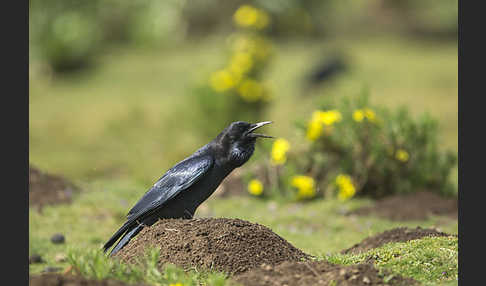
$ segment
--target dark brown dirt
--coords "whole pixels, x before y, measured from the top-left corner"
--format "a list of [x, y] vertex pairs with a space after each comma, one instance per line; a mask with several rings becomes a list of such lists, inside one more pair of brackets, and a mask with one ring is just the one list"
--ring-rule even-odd
[[418, 282], [410, 278], [406, 278], [396, 275], [390, 278], [385, 282], [387, 276], [379, 273], [377, 269], [371, 264], [360, 264], [347, 266], [331, 264], [325, 261], [309, 261], [307, 262], [284, 262], [276, 266], [264, 265], [234, 277], [235, 281], [246, 286], [272, 286], [295, 285], [338, 285], [342, 286], [359, 285], [418, 285]]
[[73, 193], [79, 189], [64, 178], [58, 175], [48, 174], [43, 172], [31, 165], [29, 168], [29, 206], [34, 207], [41, 210], [43, 206], [62, 203], [70, 203]]
[[29, 286], [73, 286], [77, 285], [82, 286], [125, 286], [129, 285], [134, 286], [136, 285], [141, 286], [149, 286], [146, 284], [128, 284], [120, 281], [114, 280], [99, 280], [89, 279], [79, 276], [70, 275], [52, 274], [44, 274], [40, 275], [29, 275]]
[[395, 195], [381, 199], [375, 202], [373, 206], [361, 208], [348, 214], [367, 215], [375, 215], [384, 218], [396, 221], [417, 220], [422, 220], [426, 219], [431, 215], [441, 215], [453, 218], [457, 218], [458, 214], [457, 198], [446, 198], [431, 192], [424, 192], [426, 191], [405, 195]]
[[422, 238], [427, 236], [431, 236], [435, 237], [440, 236], [450, 236], [452, 235], [432, 229], [425, 229], [418, 227], [414, 229], [405, 227], [401, 227], [399, 228], [395, 228], [365, 239], [359, 243], [354, 245], [350, 248], [340, 251], [344, 254], [349, 254], [351, 253], [356, 254], [361, 252], [365, 252], [371, 249], [379, 247], [387, 243], [394, 242], [403, 242]]
[[293, 246], [284, 239], [274, 233], [267, 227], [238, 219], [218, 218], [188, 219], [174, 219], [160, 220], [150, 227], [145, 228], [126, 246], [114, 256], [120, 258], [126, 262], [133, 262], [144, 253], [149, 246], [161, 248], [159, 265], [162, 267], [165, 263], [172, 263], [183, 267], [187, 269], [195, 267], [202, 269], [213, 269], [231, 274], [238, 274], [259, 266], [263, 263], [275, 265], [284, 261], [298, 261], [310, 257]]

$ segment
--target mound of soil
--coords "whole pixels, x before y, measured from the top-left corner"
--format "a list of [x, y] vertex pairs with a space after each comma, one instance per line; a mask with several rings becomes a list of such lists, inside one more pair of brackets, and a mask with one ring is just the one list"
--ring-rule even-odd
[[41, 209], [44, 205], [48, 205], [62, 203], [67, 203], [71, 202], [73, 192], [78, 190], [78, 188], [64, 178], [58, 175], [48, 174], [43, 172], [31, 165], [29, 168], [29, 206], [35, 207]]
[[425, 191], [404, 195], [395, 195], [378, 200], [373, 206], [361, 208], [351, 212], [349, 214], [368, 215], [372, 214], [384, 218], [396, 221], [415, 220], [424, 220], [430, 215], [442, 215], [457, 218], [458, 214], [457, 198], [446, 198], [431, 192], [426, 192]]
[[126, 285], [135, 286], [149, 286], [146, 284], [128, 284], [120, 281], [114, 280], [99, 280], [89, 279], [79, 276], [70, 275], [52, 274], [44, 274], [40, 275], [29, 275], [29, 286], [70, 286], [74, 285], [87, 286], [128, 286]]
[[238, 274], [259, 266], [264, 263], [271, 265], [275, 265], [284, 261], [299, 261], [310, 256], [296, 248], [284, 239], [273, 232], [267, 227], [238, 219], [218, 218], [203, 218], [199, 219], [170, 219], [160, 220], [150, 227], [146, 227], [128, 244], [120, 251], [114, 255], [126, 262], [135, 262], [137, 258], [144, 254], [149, 246], [160, 247], [159, 267], [161, 267], [166, 263], [172, 263], [188, 269], [195, 267], [202, 269], [213, 269], [231, 274]]
[[356, 254], [361, 252], [365, 252], [371, 249], [379, 247], [387, 243], [394, 242], [404, 242], [429, 236], [433, 237], [442, 236], [450, 236], [452, 235], [432, 229], [425, 229], [418, 227], [414, 229], [405, 227], [401, 227], [399, 228], [395, 228], [365, 239], [359, 243], [352, 246], [352, 247], [345, 250], [341, 251], [341, 253], [346, 254]]
[[377, 269], [371, 264], [360, 264], [347, 266], [331, 264], [325, 261], [309, 261], [307, 262], [284, 262], [276, 266], [264, 265], [234, 277], [235, 281], [246, 286], [269, 286], [292, 285], [338, 285], [342, 286], [353, 285], [418, 285], [418, 282], [410, 278], [405, 278], [397, 275], [384, 282], [385, 275], [379, 273]]

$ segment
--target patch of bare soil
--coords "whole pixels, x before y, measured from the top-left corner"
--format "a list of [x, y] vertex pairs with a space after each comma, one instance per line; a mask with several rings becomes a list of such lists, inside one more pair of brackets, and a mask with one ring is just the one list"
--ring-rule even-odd
[[70, 275], [52, 274], [43, 274], [39, 275], [29, 275], [29, 286], [71, 286], [75, 285], [84, 286], [128, 286], [126, 285], [135, 286], [149, 286], [146, 284], [128, 284], [120, 281], [114, 280], [99, 280], [89, 279], [79, 276]]
[[72, 194], [79, 189], [78, 188], [61, 176], [45, 173], [31, 165], [29, 168], [29, 206], [41, 209], [45, 205], [49, 205], [61, 203], [67, 203], [71, 202]]
[[149, 246], [160, 247], [159, 267], [163, 267], [164, 263], [172, 263], [183, 267], [187, 269], [195, 267], [202, 269], [213, 269], [231, 274], [243, 273], [264, 263], [271, 265], [275, 265], [285, 261], [299, 261], [310, 256], [296, 248], [284, 239], [273, 232], [267, 227], [238, 219], [220, 218], [204, 218], [200, 219], [168, 219], [160, 220], [150, 227], [146, 227], [128, 244], [120, 251], [114, 255], [126, 262], [135, 262], [137, 258], [143, 255]]
[[432, 229], [425, 229], [418, 227], [414, 229], [405, 227], [401, 227], [399, 228], [395, 228], [365, 239], [359, 243], [354, 245], [350, 248], [341, 251], [341, 253], [346, 254], [356, 254], [361, 252], [365, 252], [371, 249], [379, 247], [387, 243], [394, 242], [404, 242], [416, 239], [419, 239], [427, 236], [431, 237], [444, 236], [450, 236], [452, 235]]
[[425, 191], [404, 195], [395, 195], [381, 199], [375, 202], [373, 206], [360, 208], [348, 214], [367, 215], [376, 215], [380, 217], [396, 221], [415, 220], [422, 220], [427, 219], [429, 215], [442, 215], [457, 218], [458, 214], [457, 198], [446, 198], [431, 192], [426, 192]]
[[360, 264], [347, 266], [331, 264], [325, 261], [309, 261], [305, 262], [284, 262], [276, 266], [264, 265], [234, 277], [235, 281], [246, 286], [272, 286], [295, 285], [338, 285], [342, 286], [359, 285], [418, 285], [418, 282], [410, 278], [405, 278], [397, 275], [391, 276], [384, 274], [380, 274], [378, 270], [371, 264]]

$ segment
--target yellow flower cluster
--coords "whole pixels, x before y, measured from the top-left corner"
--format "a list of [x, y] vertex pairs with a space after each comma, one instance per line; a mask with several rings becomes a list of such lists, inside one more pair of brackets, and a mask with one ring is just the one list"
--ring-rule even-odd
[[264, 82], [260, 82], [251, 78], [242, 78], [243, 76], [242, 72], [249, 67], [247, 65], [240, 65], [237, 67], [232, 67], [215, 72], [210, 76], [210, 86], [217, 92], [223, 92], [234, 89], [242, 99], [248, 102], [255, 102], [261, 100], [271, 100], [271, 95], [267, 86]]
[[365, 109], [358, 109], [354, 111], [353, 115], [353, 119], [357, 122], [362, 122], [365, 118], [369, 121], [371, 122], [375, 122], [376, 120], [376, 116], [375, 112], [368, 108], [363, 108]]
[[354, 196], [356, 190], [349, 175], [348, 175], [341, 174], [336, 177], [336, 181], [335, 181], [339, 189], [338, 195], [338, 199], [342, 201], [344, 201]]
[[252, 27], [258, 29], [262, 29], [268, 26], [269, 22], [269, 18], [268, 14], [264, 11], [249, 5], [243, 5], [237, 9], [233, 16], [233, 19], [236, 24], [237, 25], [244, 28]]
[[229, 71], [225, 69], [213, 73], [210, 78], [210, 84], [213, 89], [218, 92], [223, 92], [228, 90], [234, 87], [238, 84], [239, 80], [239, 78]]
[[248, 187], [248, 192], [253, 195], [258, 196], [262, 194], [263, 192], [263, 185], [261, 181], [257, 179], [253, 179], [249, 182]]
[[236, 52], [232, 57], [229, 64], [228, 69], [233, 73], [238, 75], [242, 75], [250, 71], [253, 66], [254, 65], [252, 56], [249, 52], [245, 51], [240, 51], [242, 52]]
[[262, 83], [260, 83], [253, 79], [248, 78], [244, 80], [243, 80], [239, 86], [238, 85], [237, 91], [241, 98], [242, 98], [246, 101], [250, 102], [254, 102], [259, 100], [264, 97], [265, 92], [265, 88]]
[[402, 149], [399, 149], [396, 151], [395, 158], [398, 160], [402, 162], [407, 162], [409, 159], [409, 154], [406, 150]]
[[172, 283], [168, 285], [170, 286], [184, 286], [182, 283], [178, 282], [176, 283]]
[[314, 197], [316, 193], [315, 186], [315, 182], [313, 178], [308, 176], [300, 175], [292, 176], [291, 183], [292, 186], [297, 188], [298, 189], [297, 198], [300, 199], [310, 198]]
[[312, 117], [308, 125], [306, 136], [309, 140], [314, 141], [319, 138], [322, 134], [325, 126], [330, 127], [336, 122], [341, 121], [342, 117], [341, 113], [337, 110], [333, 110], [325, 111], [318, 110], [313, 112]]
[[270, 100], [271, 96], [269, 88], [265, 82], [260, 82], [247, 76], [257, 67], [257, 66], [267, 59], [271, 48], [265, 40], [256, 36], [242, 35], [234, 39], [233, 48], [233, 53], [227, 66], [223, 69], [212, 74], [209, 81], [211, 88], [217, 92], [225, 92], [233, 89], [239, 97], [248, 102], [255, 102], [261, 100]]
[[272, 47], [270, 43], [263, 38], [259, 36], [255, 35], [241, 34], [243, 35], [234, 35], [230, 37], [232, 48], [235, 53], [247, 53], [253, 57], [257, 61], [265, 61], [271, 55], [272, 51]]
[[290, 148], [290, 143], [286, 140], [282, 138], [277, 138], [274, 142], [272, 146], [271, 155], [271, 163], [274, 165], [281, 165], [285, 163], [287, 158], [286, 154]]
[[250, 35], [244, 34], [242, 35], [235, 35], [231, 37], [230, 36], [232, 48], [235, 53], [247, 53], [254, 59], [255, 63], [257, 62], [261, 63], [267, 60], [271, 55], [273, 50], [272, 46], [268, 41], [261, 37], [256, 35]]

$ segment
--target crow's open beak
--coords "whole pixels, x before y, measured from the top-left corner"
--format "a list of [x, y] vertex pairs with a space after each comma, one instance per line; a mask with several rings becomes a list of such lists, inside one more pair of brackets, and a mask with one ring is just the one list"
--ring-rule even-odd
[[247, 131], [247, 136], [254, 137], [271, 138], [275, 138], [272, 136], [257, 133], [253, 133], [253, 131], [265, 125], [272, 123], [272, 121], [263, 121], [265, 122], [261, 122], [253, 124], [252, 124], [251, 128]]

